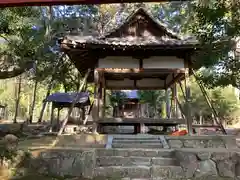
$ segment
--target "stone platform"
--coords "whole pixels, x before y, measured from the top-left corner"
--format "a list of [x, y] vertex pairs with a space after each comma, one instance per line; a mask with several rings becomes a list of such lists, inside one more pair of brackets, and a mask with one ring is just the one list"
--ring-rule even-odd
[[[144, 135], [108, 136], [108, 141], [105, 148], [79, 148], [67, 146], [63, 147], [55, 147], [50, 149], [32, 150], [33, 157], [31, 161], [31, 168], [35, 170], [39, 173], [44, 174], [65, 177], [82, 177], [92, 179], [111, 179], [115, 180], [122, 179], [129, 180], [127, 179], [172, 180], [201, 179], [212, 180], [235, 179], [240, 178], [240, 153], [233, 136], [188, 136], [176, 137], [164, 136]], [[149, 143], [153, 145], [149, 147]]]

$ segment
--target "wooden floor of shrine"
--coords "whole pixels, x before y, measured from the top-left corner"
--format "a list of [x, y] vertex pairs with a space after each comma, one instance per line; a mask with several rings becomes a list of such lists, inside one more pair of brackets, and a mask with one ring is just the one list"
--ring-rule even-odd
[[[142, 128], [144, 124], [144, 126], [148, 126], [171, 127], [175, 127], [179, 125], [184, 125], [186, 124], [186, 120], [185, 119], [171, 118], [121, 118], [117, 117], [119, 118], [101, 118], [97, 121], [96, 121], [98, 125], [98, 131], [99, 133], [103, 133], [103, 131], [104, 127], [109, 126], [133, 126], [134, 128], [134, 134], [142, 133]], [[200, 127], [207, 128], [219, 128], [219, 126], [218, 125], [206, 124], [201, 125], [199, 124], [192, 124], [193, 128], [202, 128]], [[93, 121], [89, 121], [88, 123], [87, 121], [87, 125], [92, 125], [93, 123]], [[105, 131], [104, 135], [106, 133]]]

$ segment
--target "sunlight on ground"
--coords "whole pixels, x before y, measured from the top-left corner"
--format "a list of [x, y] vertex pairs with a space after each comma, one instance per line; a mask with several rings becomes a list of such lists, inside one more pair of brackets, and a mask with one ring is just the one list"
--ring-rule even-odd
[[106, 144], [107, 140], [107, 136], [105, 135], [104, 135], [82, 134], [80, 135], [63, 135], [58, 137], [50, 136], [41, 137], [36, 139], [27, 139], [19, 142], [19, 147], [22, 148], [43, 148], [62, 147], [85, 147], [83, 146], [89, 147], [87, 146], [96, 147], [103, 146]]

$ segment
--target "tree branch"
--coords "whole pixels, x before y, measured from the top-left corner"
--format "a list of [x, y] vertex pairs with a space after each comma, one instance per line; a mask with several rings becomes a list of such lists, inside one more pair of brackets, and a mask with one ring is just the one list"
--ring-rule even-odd
[[0, 79], [5, 79], [15, 77], [20, 75], [26, 71], [30, 70], [33, 66], [33, 63], [35, 62], [29, 61], [31, 62], [27, 62], [21, 67], [17, 67], [10, 71], [0, 71]]

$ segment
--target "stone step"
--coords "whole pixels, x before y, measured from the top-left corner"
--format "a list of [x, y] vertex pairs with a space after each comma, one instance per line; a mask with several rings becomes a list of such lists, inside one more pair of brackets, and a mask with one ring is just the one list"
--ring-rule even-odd
[[114, 140], [137, 140], [142, 141], [140, 140], [146, 141], [155, 140], [159, 140], [159, 137], [138, 137], [134, 136], [132, 137], [113, 137]]
[[174, 166], [179, 165], [179, 164], [176, 159], [172, 158], [168, 158], [154, 157], [155, 158], [149, 157], [137, 157], [131, 156], [131, 157], [113, 156], [100, 156], [102, 157], [97, 157], [96, 164], [97, 162], [97, 166], [133, 166], [140, 165], [149, 166], [153, 165], [170, 166]]
[[157, 157], [153, 157], [151, 160], [151, 165], [167, 166], [177, 166], [181, 164], [174, 158], [167, 158]]
[[97, 157], [97, 165], [100, 166], [134, 166], [139, 165], [150, 166], [151, 164], [151, 157], [131, 157], [113, 156], [100, 156], [102, 157]]
[[178, 179], [186, 179], [185, 174], [181, 166], [152, 166], [151, 169], [152, 178], [154, 179], [158, 179], [160, 176], [161, 178], [160, 177], [161, 180]]
[[112, 179], [125, 178], [127, 178], [126, 177], [131, 179], [132, 178], [151, 178], [151, 168], [148, 166], [107, 166], [105, 167], [96, 167], [95, 170], [95, 176], [98, 177], [108, 177]]
[[176, 179], [185, 179], [185, 174], [181, 166], [154, 166], [150, 167], [148, 166], [108, 166], [106, 167], [96, 167], [95, 170], [95, 177], [102, 177], [114, 179], [125, 178], [133, 179], [137, 178], [146, 179], [159, 179], [163, 180]]
[[127, 139], [120, 139], [122, 140], [116, 139], [118, 140], [114, 139], [113, 138], [113, 143], [120, 143], [118, 144], [130, 143], [135, 144], [133, 143], [137, 144], [152, 143], [158, 143], [158, 144], [162, 142], [158, 139], [153, 139], [147, 140], [143, 139], [145, 140], [141, 140]]
[[126, 149], [122, 148], [116, 149], [118, 148], [111, 149], [99, 148], [97, 149], [96, 150], [96, 154], [98, 157], [105, 156], [119, 156], [128, 157], [132, 156], [136, 157], [174, 157], [174, 150], [168, 149], [138, 149], [130, 148]]
[[136, 144], [132, 144], [126, 143], [128, 144], [113, 143], [112, 146], [112, 148], [146, 148], [150, 149], [155, 148], [163, 148], [163, 145], [160, 143], [156, 144], [158, 143], [152, 143]]

